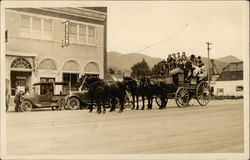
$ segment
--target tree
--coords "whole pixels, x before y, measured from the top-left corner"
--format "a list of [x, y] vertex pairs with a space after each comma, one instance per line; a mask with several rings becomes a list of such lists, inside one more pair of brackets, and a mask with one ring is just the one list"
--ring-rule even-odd
[[115, 70], [111, 68], [109, 68], [109, 73], [111, 74], [115, 74]]
[[152, 74], [154, 75], [158, 75], [164, 71], [164, 66], [166, 65], [166, 61], [164, 60], [160, 61], [159, 63], [155, 64], [153, 68], [152, 69]]
[[151, 71], [149, 66], [145, 60], [144, 58], [142, 61], [137, 63], [131, 67], [132, 72], [131, 75], [131, 76], [135, 77], [144, 76], [151, 75]]

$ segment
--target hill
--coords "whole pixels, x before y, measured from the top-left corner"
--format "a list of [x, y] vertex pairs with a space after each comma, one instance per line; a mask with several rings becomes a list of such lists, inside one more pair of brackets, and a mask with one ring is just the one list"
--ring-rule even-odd
[[148, 64], [151, 69], [155, 64], [156, 64], [162, 60], [161, 58], [156, 58], [148, 56], [138, 53], [122, 54], [118, 52], [108, 52], [108, 68], [112, 68], [117, 71], [119, 70], [123, 72], [127, 75], [130, 75], [131, 71], [131, 67], [135, 64], [139, 62], [144, 58], [145, 60]]
[[221, 62], [230, 63], [235, 62], [242, 61], [242, 60], [234, 56], [230, 55], [229, 56], [221, 57], [222, 58], [217, 58], [216, 60]]
[[[140, 53], [120, 54], [122, 53], [111, 51], [113, 52], [108, 52], [108, 68], [112, 68], [116, 71], [120, 71], [125, 73], [126, 75], [130, 75], [131, 71], [131, 67], [135, 64], [139, 62], [144, 58], [145, 60], [148, 64], [151, 69], [155, 64], [156, 64], [162, 60], [161, 58], [157, 58], [144, 55]], [[222, 72], [223, 68], [227, 65], [232, 62], [238, 61], [242, 61], [241, 60], [234, 56], [224, 56], [226, 57], [222, 57], [214, 59], [214, 62], [220, 74]], [[202, 57], [202, 60], [208, 69], [208, 58], [204, 57]]]

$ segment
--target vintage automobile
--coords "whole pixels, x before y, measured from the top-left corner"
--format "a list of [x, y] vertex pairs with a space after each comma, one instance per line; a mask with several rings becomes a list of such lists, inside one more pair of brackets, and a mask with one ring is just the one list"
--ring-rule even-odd
[[67, 95], [64, 99], [64, 101], [62, 101], [60, 105], [66, 109], [73, 110], [87, 108], [90, 103], [90, 100], [87, 89], [82, 91], [71, 91], [68, 96]]
[[27, 95], [23, 97], [21, 105], [21, 109], [24, 111], [30, 111], [34, 108], [50, 108], [51, 106], [52, 110], [54, 110], [60, 108], [63, 100], [68, 94], [68, 89], [64, 89], [67, 88], [69, 88], [69, 83], [67, 82], [41, 82], [33, 84], [33, 89], [36, 91], [40, 91], [40, 93], [35, 93], [31, 95]]
[[[91, 102], [88, 94], [88, 90], [84, 89], [86, 90], [80, 91], [71, 91], [69, 95], [67, 95], [64, 99], [60, 101], [60, 104], [59, 104], [61, 108], [70, 109], [68, 110], [84, 109], [88, 108]], [[126, 93], [125, 102], [125, 108], [130, 108], [131, 106], [130, 101], [131, 103], [131, 94], [130, 96], [128, 92]], [[109, 98], [105, 105], [108, 108], [112, 107], [111, 106], [111, 102]], [[116, 107], [119, 107], [119, 101], [117, 98], [115, 103]], [[95, 101], [94, 103], [94, 107], [96, 107]]]

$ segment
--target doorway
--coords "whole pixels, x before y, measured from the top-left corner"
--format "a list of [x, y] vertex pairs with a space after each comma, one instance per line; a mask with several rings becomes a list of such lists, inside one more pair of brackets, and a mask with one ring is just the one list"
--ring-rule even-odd
[[32, 75], [32, 72], [30, 71], [11, 71], [11, 94], [12, 96], [16, 95], [17, 92], [21, 90], [22, 91], [25, 93], [28, 91], [29, 92], [31, 92], [32, 84], [31, 85], [32, 81], [31, 79]]

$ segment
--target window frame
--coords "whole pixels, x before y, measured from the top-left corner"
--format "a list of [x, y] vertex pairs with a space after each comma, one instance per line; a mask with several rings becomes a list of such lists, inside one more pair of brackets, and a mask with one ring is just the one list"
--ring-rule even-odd
[[[97, 28], [96, 30], [97, 27], [93, 25], [86, 24], [73, 22], [70, 22], [70, 24], [72, 24], [76, 25], [76, 42], [72, 42], [71, 39], [71, 35], [70, 33], [69, 42], [72, 44], [77, 44], [88, 45], [97, 46], [97, 41], [96, 34], [97, 36], [96, 32]], [[85, 42], [80, 42], [80, 27], [82, 24], [85, 28], [85, 34], [83, 34], [85, 38]], [[93, 27], [94, 30], [93, 35], [94, 33], [93, 39], [93, 43], [90, 43], [89, 36], [89, 27]]]
[[[36, 16], [30, 15], [20, 14], [21, 23], [20, 28], [20, 36], [24, 38], [38, 39], [43, 40], [48, 40], [52, 41], [54, 39], [53, 34], [54, 33], [53, 26], [53, 21], [52, 19]], [[39, 19], [40, 23], [40, 28], [39, 33], [40, 31], [39, 37], [38, 34], [34, 34], [35, 29], [33, 29], [34, 20], [32, 19], [36, 19], [34, 18]], [[22, 17], [28, 17], [29, 19], [29, 25], [27, 29], [30, 30], [27, 32], [24, 30], [25, 29], [22, 25]], [[46, 30], [45, 32], [44, 20], [50, 21], [51, 23], [51, 31], [49, 36], [49, 34], [45, 34]]]

